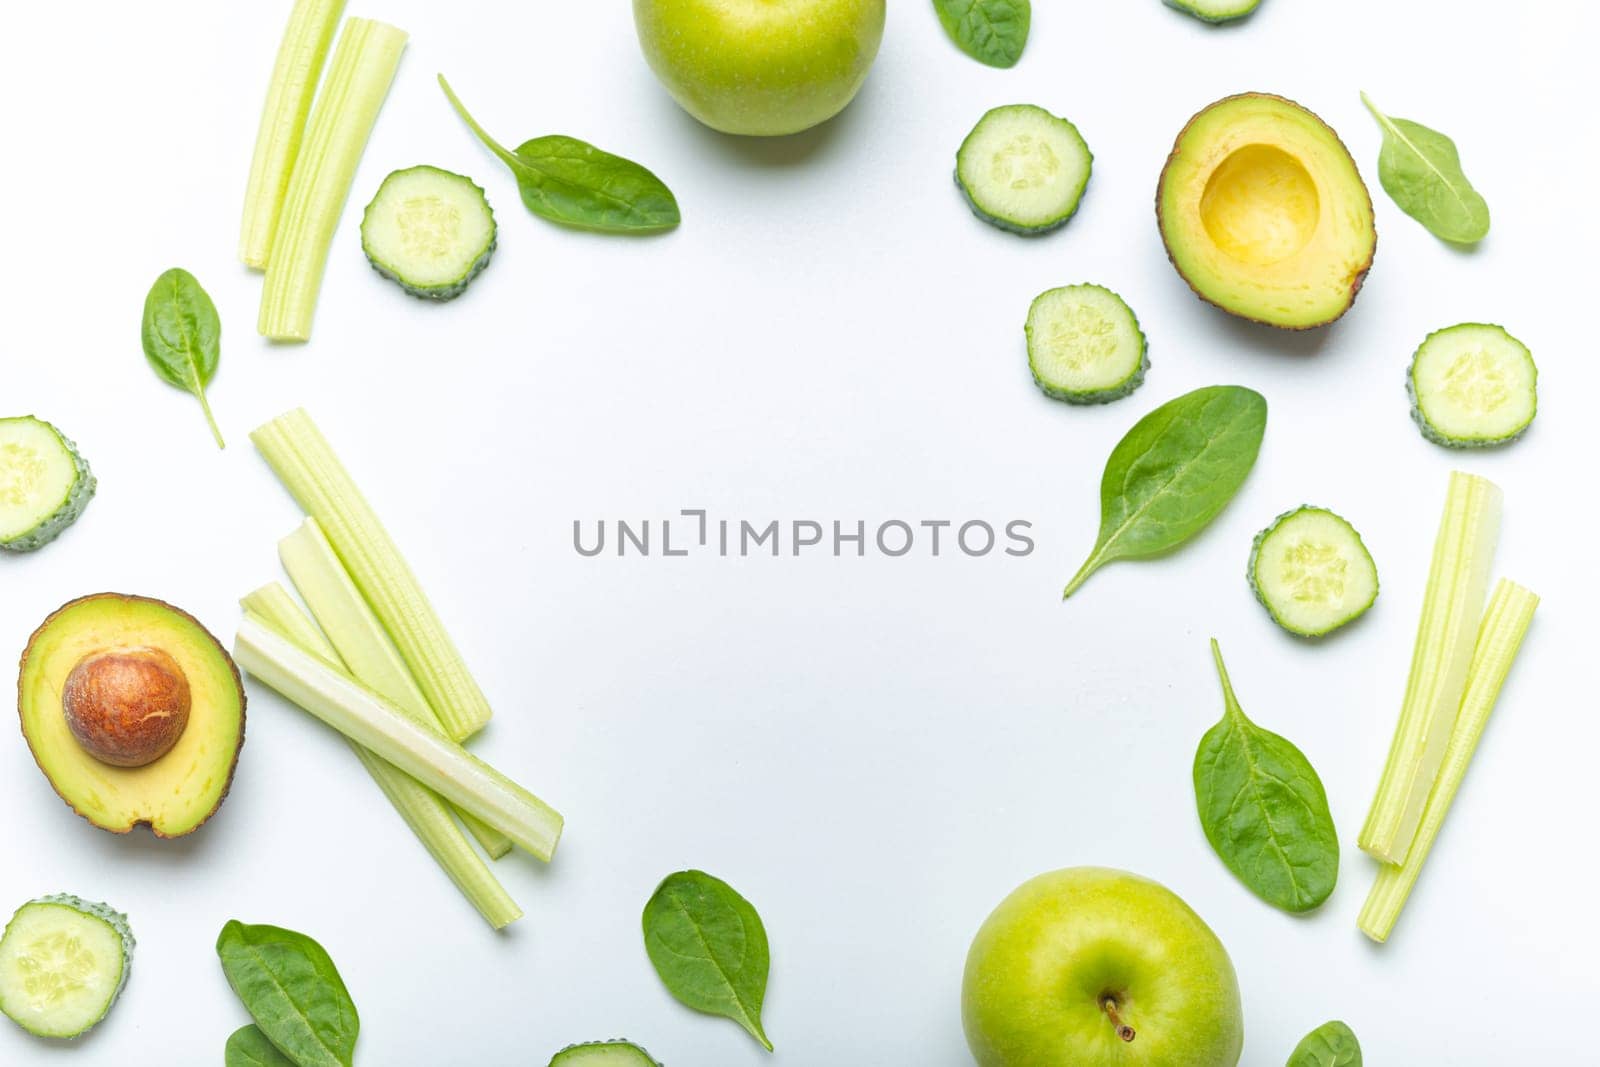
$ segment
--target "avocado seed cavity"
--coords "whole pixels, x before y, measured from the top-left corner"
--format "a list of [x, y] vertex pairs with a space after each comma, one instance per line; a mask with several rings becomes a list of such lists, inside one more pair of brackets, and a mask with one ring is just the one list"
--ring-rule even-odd
[[1317, 185], [1301, 161], [1276, 146], [1252, 143], [1233, 152], [1218, 165], [1207, 183], [1200, 204], [1200, 219], [1215, 245], [1222, 253], [1240, 262], [1263, 268], [1292, 258], [1311, 243], [1319, 222], [1320, 200]]
[[63, 687], [62, 706], [68, 728], [85, 751], [102, 762], [119, 767], [142, 767], [159, 759], [175, 745], [187, 725], [191, 707], [191, 693], [187, 678], [176, 661], [164, 651], [151, 648], [124, 648], [93, 653], [81, 660], [70, 672]]

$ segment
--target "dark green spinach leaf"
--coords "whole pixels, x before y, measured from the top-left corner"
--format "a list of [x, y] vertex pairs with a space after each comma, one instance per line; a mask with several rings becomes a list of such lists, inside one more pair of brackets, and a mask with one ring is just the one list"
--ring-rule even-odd
[[768, 940], [757, 911], [729, 885], [704, 872], [691, 870], [669, 875], [656, 890], [643, 911], [643, 932], [648, 956], [668, 991], [680, 1002], [697, 1011], [727, 1017], [739, 1023], [769, 1051], [774, 1047], [763, 1031], [760, 1019], [770, 964]]
[[1193, 777], [1200, 820], [1210, 844], [1223, 863], [1262, 900], [1287, 912], [1298, 913], [1316, 909], [1332, 893], [1338, 876], [1339, 844], [1323, 785], [1309, 761], [1289, 740], [1256, 726], [1243, 712], [1235, 696], [1216, 640], [1210, 642], [1225, 701], [1224, 717], [1203, 736], [1194, 760]]
[[647, 168], [572, 137], [553, 135], [530, 139], [510, 152], [487, 134], [465, 108], [442, 75], [438, 82], [459, 116], [475, 134], [514, 174], [524, 206], [532, 213], [553, 222], [596, 231], [642, 233], [662, 231], [677, 226], [681, 218], [677, 201], [664, 183]]
[[1481, 240], [1490, 230], [1490, 213], [1486, 202], [1465, 177], [1455, 144], [1448, 136], [1409, 120], [1393, 118], [1378, 110], [1364, 92], [1361, 98], [1384, 132], [1379, 159], [1379, 181], [1396, 205], [1438, 237], [1454, 243], [1471, 244]]
[[149, 364], [165, 382], [189, 392], [198, 399], [219, 448], [226, 447], [211, 411], [205, 391], [216, 373], [220, 355], [220, 319], [211, 298], [191, 273], [175, 267], [163, 273], [151, 288], [145, 301], [141, 331], [143, 350]]
[[1356, 1036], [1346, 1024], [1340, 1021], [1330, 1021], [1312, 1031], [1298, 1044], [1288, 1060], [1287, 1067], [1362, 1067], [1362, 1053]]
[[1120, 441], [1108, 459], [1101, 481], [1101, 523], [1098, 539], [1088, 559], [1064, 590], [1063, 597], [1070, 597], [1096, 569], [1114, 559], [1147, 557], [1176, 547], [1199, 532], [1216, 517], [1237, 492], [1256, 460], [1265, 430], [1268, 405], [1260, 394], [1240, 386], [1217, 386], [1198, 389], [1166, 403], [1141, 419]]
[[358, 1012], [331, 958], [317, 942], [304, 934], [270, 925], [247, 925], [231, 919], [223, 928], [215, 946], [230, 985], [269, 1042], [299, 1067], [350, 1067], [360, 1026]]
[[297, 1067], [294, 1063], [275, 1048], [255, 1024], [250, 1024], [239, 1029], [230, 1036], [225, 1046], [225, 1067]]
[[947, 35], [969, 56], [991, 67], [1008, 68], [1016, 64], [1024, 51], [1031, 24], [1031, 0], [933, 0], [934, 8]]

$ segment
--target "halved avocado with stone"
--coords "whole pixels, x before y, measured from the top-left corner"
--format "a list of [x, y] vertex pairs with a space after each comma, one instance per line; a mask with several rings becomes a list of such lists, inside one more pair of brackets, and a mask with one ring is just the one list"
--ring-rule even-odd
[[1195, 115], [1180, 134], [1160, 178], [1156, 209], [1162, 237], [1174, 267], [1200, 297], [1234, 315], [1282, 328], [1307, 329], [1335, 321], [1351, 306], [1371, 265], [1376, 245], [1372, 200], [1352, 158], [1333, 130], [1304, 107], [1278, 96], [1253, 93], [1224, 98]]
[[33, 635], [23, 655], [18, 687], [21, 728], [38, 765], [67, 804], [97, 827], [121, 834], [144, 822], [160, 837], [177, 837], [194, 831], [212, 815], [227, 793], [244, 735], [245, 695], [235, 663], [214, 637], [191, 616], [159, 600], [115, 594], [98, 594], [70, 602], [48, 618]]

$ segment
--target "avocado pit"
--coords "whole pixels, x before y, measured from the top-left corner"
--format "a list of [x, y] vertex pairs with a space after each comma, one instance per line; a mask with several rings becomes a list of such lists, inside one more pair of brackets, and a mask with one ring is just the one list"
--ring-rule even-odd
[[83, 657], [69, 673], [62, 690], [62, 708], [69, 730], [84, 750], [101, 762], [120, 767], [143, 767], [155, 761], [172, 749], [188, 725], [192, 699], [188, 680], [178, 663], [168, 653], [156, 648], [110, 649]]

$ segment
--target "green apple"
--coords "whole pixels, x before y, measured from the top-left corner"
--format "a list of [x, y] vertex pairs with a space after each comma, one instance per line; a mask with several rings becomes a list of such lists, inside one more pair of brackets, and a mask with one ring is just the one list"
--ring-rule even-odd
[[1153, 881], [1122, 871], [1079, 866], [1042, 875], [1023, 884], [997, 907], [978, 931], [967, 958], [962, 991], [963, 1022], [969, 1046], [982, 1067], [1236, 1067], [1244, 1035], [1237, 979], [1228, 955], [1214, 933], [1178, 896]]
[[767, 136], [795, 133], [823, 122], [842, 111], [861, 88], [878, 50], [885, 22], [886, 0], [633, 0], [638, 37], [650, 67], [681, 106], [704, 124], [727, 133]]

